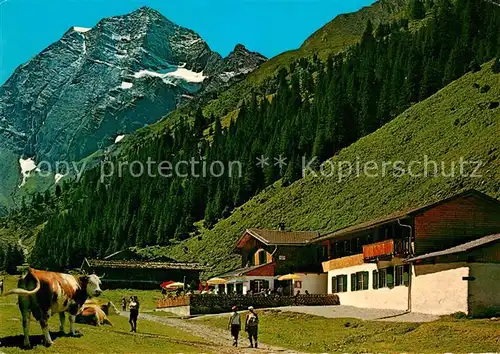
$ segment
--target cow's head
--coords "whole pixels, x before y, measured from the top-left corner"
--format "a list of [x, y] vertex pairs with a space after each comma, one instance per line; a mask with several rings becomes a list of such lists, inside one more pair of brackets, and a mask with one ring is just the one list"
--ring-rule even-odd
[[82, 285], [85, 285], [86, 291], [88, 296], [91, 297], [95, 297], [99, 296], [102, 292], [101, 287], [100, 289], [101, 282], [100, 278], [96, 275], [94, 274], [90, 274], [92, 275], [85, 275], [79, 278]]

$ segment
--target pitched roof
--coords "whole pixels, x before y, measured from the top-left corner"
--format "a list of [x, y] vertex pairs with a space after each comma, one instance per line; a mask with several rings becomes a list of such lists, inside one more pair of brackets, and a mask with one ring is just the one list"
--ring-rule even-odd
[[266, 245], [303, 245], [307, 244], [312, 240], [320, 236], [318, 232], [302, 231], [288, 231], [272, 230], [264, 229], [250, 228], [245, 231], [236, 244], [239, 245], [241, 240], [243, 240], [246, 235], [250, 235]]
[[324, 235], [315, 241], [321, 241], [327, 239], [338, 237], [352, 233], [361, 231], [375, 227], [381, 225], [392, 222], [409, 217], [411, 215], [407, 212], [397, 212], [395, 213], [361, 223], [346, 227], [330, 233]]
[[500, 201], [476, 190], [472, 189], [456, 194], [444, 199], [421, 206], [400, 211], [378, 218], [343, 228], [337, 230], [323, 235], [314, 241], [320, 241], [338, 237], [349, 234], [366, 230], [374, 227], [393, 222], [420, 214], [427, 210], [455, 199], [468, 196], [473, 196], [500, 204]]
[[252, 271], [260, 268], [265, 266], [269, 266], [269, 262], [265, 264], [247, 267], [239, 268], [223, 274], [217, 276], [217, 277], [224, 278], [237, 277], [244, 276], [248, 273]]
[[469, 242], [440, 251], [438, 251], [422, 255], [406, 260], [408, 262], [419, 260], [426, 259], [439, 256], [447, 255], [464, 252], [490, 243], [495, 242], [500, 240], [500, 234], [494, 234], [492, 235], [486, 236]]
[[103, 267], [110, 268], [133, 269], [165, 269], [188, 270], [198, 270], [202, 271], [206, 269], [197, 263], [177, 263], [159, 262], [145, 261], [123, 260], [105, 260], [89, 259], [85, 259], [85, 261], [89, 267]]

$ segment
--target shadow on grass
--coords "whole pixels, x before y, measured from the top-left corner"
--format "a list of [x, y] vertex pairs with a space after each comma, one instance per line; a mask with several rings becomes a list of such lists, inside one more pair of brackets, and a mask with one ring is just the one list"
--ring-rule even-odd
[[[23, 343], [24, 343], [24, 335], [17, 335], [15, 336], [7, 336], [0, 339], [0, 348], [5, 348], [9, 347], [11, 348], [15, 347], [23, 349], [32, 349], [37, 346], [44, 345], [44, 335], [34, 335], [30, 336], [31, 348], [26, 348]], [[57, 332], [50, 332], [51, 339], [54, 341], [58, 338], [63, 337], [75, 337], [68, 334]]]

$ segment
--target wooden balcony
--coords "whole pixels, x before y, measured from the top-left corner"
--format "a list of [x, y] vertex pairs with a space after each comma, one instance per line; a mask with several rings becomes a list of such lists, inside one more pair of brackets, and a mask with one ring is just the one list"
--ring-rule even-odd
[[362, 253], [354, 255], [338, 258], [323, 262], [322, 261], [323, 272], [327, 272], [331, 270], [343, 268], [358, 265], [360, 265], [364, 263], [364, 257]]
[[403, 255], [407, 253], [407, 249], [406, 244], [403, 240], [398, 239], [398, 240], [391, 239], [363, 246], [363, 255], [364, 259], [374, 259], [379, 257], [397, 255]]

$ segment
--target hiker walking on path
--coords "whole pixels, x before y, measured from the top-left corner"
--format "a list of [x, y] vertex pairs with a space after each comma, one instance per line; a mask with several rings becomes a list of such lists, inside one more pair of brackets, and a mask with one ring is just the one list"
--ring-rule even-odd
[[236, 347], [238, 346], [238, 341], [239, 333], [241, 329], [241, 322], [240, 315], [237, 310], [237, 306], [233, 306], [232, 309], [232, 313], [229, 319], [228, 326], [228, 328], [231, 332], [231, 334], [233, 338], [233, 346]]
[[2, 279], [0, 279], [0, 295], [3, 295], [4, 289], [4, 280]]
[[254, 347], [257, 348], [258, 346], [257, 339], [258, 341], [258, 327], [259, 321], [258, 316], [254, 309], [251, 305], [248, 309], [249, 312], [247, 313], [245, 321], [245, 330], [248, 334], [249, 339], [250, 343], [250, 347]]
[[129, 305], [129, 309], [130, 313], [129, 322], [131, 326], [131, 332], [137, 332], [137, 322], [139, 311], [139, 302], [137, 296], [133, 296], [130, 300]]

